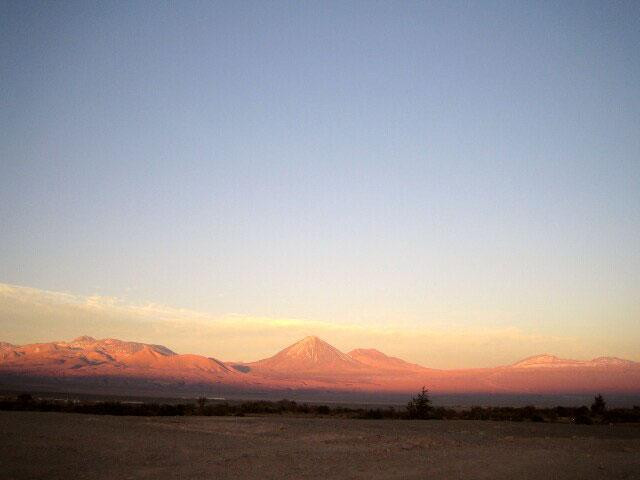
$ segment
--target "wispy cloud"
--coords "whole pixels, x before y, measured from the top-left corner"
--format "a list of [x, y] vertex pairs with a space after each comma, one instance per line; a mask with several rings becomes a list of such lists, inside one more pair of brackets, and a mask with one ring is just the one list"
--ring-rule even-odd
[[84, 296], [5, 284], [0, 284], [0, 339], [16, 343], [23, 343], [68, 339], [83, 334], [101, 337], [114, 337], [163, 344], [181, 353], [196, 353], [213, 356], [226, 360], [253, 360], [271, 355], [287, 345], [307, 335], [318, 335], [343, 350], [361, 347], [378, 348], [386, 353], [428, 366], [445, 368], [487, 366], [510, 363], [528, 355], [543, 352], [571, 355], [590, 352], [574, 338], [562, 337], [526, 332], [514, 327], [448, 327], [372, 327], [288, 318], [259, 317], [234, 314], [217, 317], [203, 312], [157, 304], [132, 304], [115, 297], [99, 296]]

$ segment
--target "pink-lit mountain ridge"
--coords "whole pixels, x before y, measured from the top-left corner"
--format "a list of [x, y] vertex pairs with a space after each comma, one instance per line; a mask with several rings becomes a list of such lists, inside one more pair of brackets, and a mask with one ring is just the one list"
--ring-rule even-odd
[[397, 393], [415, 391], [423, 385], [438, 393], [503, 393], [552, 394], [606, 392], [632, 394], [640, 394], [640, 363], [612, 357], [601, 357], [586, 361], [563, 359], [547, 354], [527, 358], [511, 365], [491, 368], [445, 370], [428, 368], [386, 355], [374, 349], [357, 349], [344, 353], [317, 337], [308, 337], [288, 347], [269, 358], [249, 363], [238, 364], [198, 355], [178, 354], [163, 346], [109, 339], [98, 340], [84, 335], [74, 340], [18, 346], [0, 341], [0, 384], [49, 386], [57, 381], [60, 386], [84, 385], [89, 387], [99, 385], [102, 390], [112, 388], [134, 392], [138, 388], [146, 391], [161, 388], [168, 393], [172, 389], [214, 390], [229, 389], [238, 392], [250, 392], [276, 390], [307, 390]]

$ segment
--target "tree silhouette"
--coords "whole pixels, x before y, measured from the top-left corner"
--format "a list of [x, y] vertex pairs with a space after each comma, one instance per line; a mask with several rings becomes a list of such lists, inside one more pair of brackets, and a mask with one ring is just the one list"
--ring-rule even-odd
[[415, 419], [428, 419], [432, 410], [431, 400], [428, 395], [428, 390], [423, 385], [421, 392], [417, 396], [412, 398], [407, 405], [407, 414], [408, 418]]
[[594, 401], [592, 405], [591, 406], [591, 413], [594, 414], [602, 414], [605, 412], [606, 408], [606, 403], [601, 394], [599, 394], [594, 397]]

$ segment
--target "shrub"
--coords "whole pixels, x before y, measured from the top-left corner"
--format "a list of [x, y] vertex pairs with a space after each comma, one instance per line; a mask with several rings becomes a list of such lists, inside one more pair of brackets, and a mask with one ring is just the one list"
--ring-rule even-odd
[[33, 396], [27, 393], [22, 393], [24, 394], [19, 394], [17, 397], [17, 401], [20, 403], [25, 404], [33, 402]]
[[288, 412], [297, 412], [298, 410], [298, 405], [295, 401], [284, 399], [278, 401], [277, 404], [281, 411]]
[[320, 405], [316, 407], [316, 413], [322, 415], [327, 415], [331, 413], [331, 410], [329, 406], [325, 405]]
[[382, 410], [380, 409], [369, 409], [365, 410], [360, 414], [358, 418], [367, 419], [382, 419], [384, 418], [384, 414]]
[[577, 415], [579, 416], [575, 417], [574, 422], [576, 424], [589, 425], [594, 424], [592, 420], [589, 416], [585, 415]]

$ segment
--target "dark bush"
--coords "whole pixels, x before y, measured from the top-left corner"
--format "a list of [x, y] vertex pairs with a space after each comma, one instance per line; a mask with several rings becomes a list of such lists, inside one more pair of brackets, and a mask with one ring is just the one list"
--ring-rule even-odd
[[315, 408], [317, 414], [324, 415], [328, 415], [331, 413], [331, 409], [329, 406], [325, 405], [320, 405]]
[[634, 407], [633, 409], [610, 409], [605, 412], [603, 421], [606, 423], [640, 423], [640, 409]]
[[293, 413], [298, 411], [298, 404], [294, 401], [284, 399], [277, 402], [278, 408], [283, 412], [291, 412]]
[[25, 393], [21, 394], [20, 393], [17, 397], [17, 401], [20, 403], [25, 404], [33, 402], [33, 398], [31, 394]]
[[364, 411], [360, 414], [359, 418], [366, 419], [382, 419], [384, 418], [384, 414], [382, 410], [380, 409], [368, 409]]
[[577, 424], [585, 425], [589, 425], [593, 424], [593, 420], [589, 416], [581, 414], [574, 418], [574, 423]]

